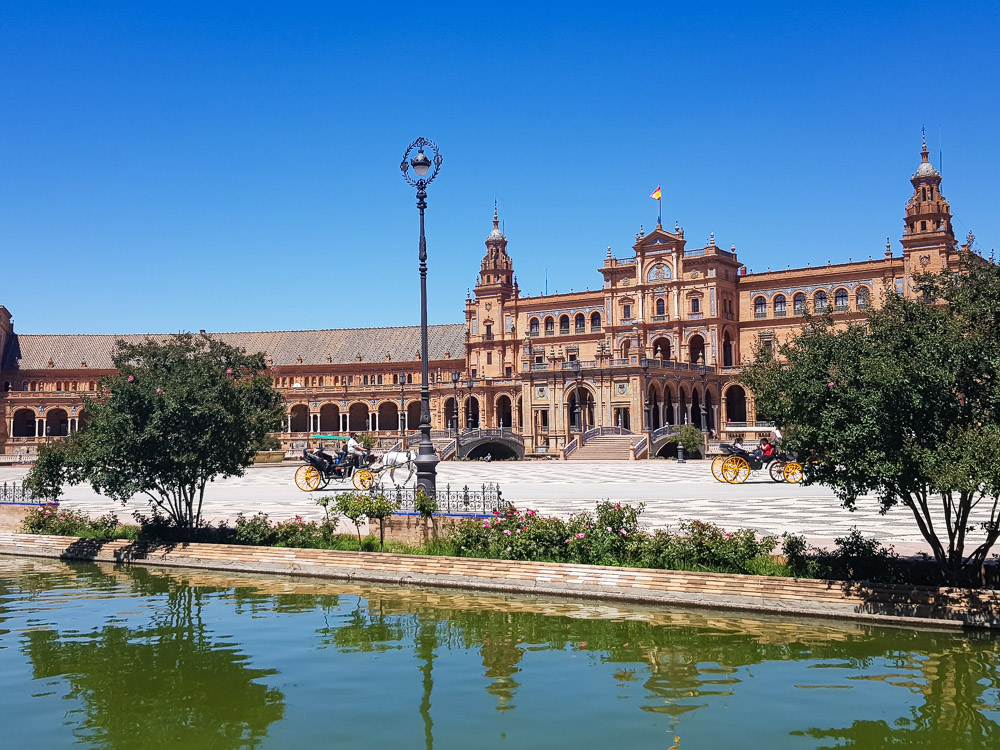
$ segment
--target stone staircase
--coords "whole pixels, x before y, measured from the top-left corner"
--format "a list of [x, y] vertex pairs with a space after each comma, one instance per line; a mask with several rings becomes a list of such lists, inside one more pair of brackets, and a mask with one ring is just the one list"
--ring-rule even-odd
[[641, 439], [642, 435], [607, 435], [593, 437], [569, 456], [568, 460], [609, 461], [630, 460], [631, 452], [631, 447]]

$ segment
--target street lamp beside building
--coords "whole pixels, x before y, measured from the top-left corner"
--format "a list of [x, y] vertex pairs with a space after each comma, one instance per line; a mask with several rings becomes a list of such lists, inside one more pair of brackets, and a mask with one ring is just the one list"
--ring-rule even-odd
[[[419, 262], [421, 313], [421, 403], [419, 429], [421, 434], [416, 459], [417, 486], [429, 493], [436, 492], [436, 466], [438, 461], [431, 438], [431, 424], [429, 398], [427, 289], [427, 257], [424, 222], [427, 195], [426, 188], [438, 175], [443, 159], [436, 144], [424, 138], [418, 138], [406, 149], [400, 167], [404, 180], [412, 187], [416, 188], [417, 205], [419, 212]], [[424, 152], [425, 146], [434, 153], [430, 159]], [[410, 175], [411, 167], [415, 177]], [[411, 157], [415, 149], [416, 155]]]

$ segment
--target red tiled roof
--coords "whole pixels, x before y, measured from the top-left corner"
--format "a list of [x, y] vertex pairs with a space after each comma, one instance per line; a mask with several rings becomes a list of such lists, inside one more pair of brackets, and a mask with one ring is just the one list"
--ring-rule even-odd
[[[244, 349], [251, 353], [262, 351], [278, 366], [298, 365], [300, 356], [304, 365], [354, 364], [359, 353], [362, 363], [386, 363], [387, 353], [391, 362], [415, 362], [420, 349], [420, 326], [401, 327], [250, 332], [212, 333], [208, 335]], [[160, 339], [167, 334], [131, 334], [125, 335], [103, 334], [14, 334], [9, 342], [3, 361], [3, 370], [35, 370], [52, 369], [79, 369], [85, 361], [88, 369], [112, 369], [111, 356], [116, 340], [139, 343], [147, 338]], [[428, 326], [429, 361], [445, 359], [445, 352], [451, 353], [449, 358], [464, 361], [465, 327], [462, 323]]]

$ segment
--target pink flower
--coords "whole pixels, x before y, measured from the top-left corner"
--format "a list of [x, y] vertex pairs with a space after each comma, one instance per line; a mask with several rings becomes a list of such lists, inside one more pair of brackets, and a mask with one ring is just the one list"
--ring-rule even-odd
[[484, 528], [490, 528], [490, 524], [489, 521], [484, 521]]
[[626, 529], [622, 528], [620, 531], [621, 534], [625, 535], [629, 532], [626, 531]]
[[506, 535], [511, 535], [511, 531], [508, 529], [504, 529], [503, 532]]
[[568, 537], [565, 541], [566, 544], [569, 544], [571, 540]]
[[520, 528], [519, 527], [516, 531], [517, 534], [521, 534], [522, 533], [522, 529]]
[[585, 538], [585, 534], [583, 533], [577, 533], [576, 536], [576, 538], [581, 539]]
[[609, 526], [605, 528], [607, 532], [611, 532], [612, 530], [613, 529]]
[[157, 388], [156, 391], [157, 394], [162, 394], [162, 390], [161, 388]]
[[835, 383], [833, 381], [829, 381], [831, 382], [828, 382], [828, 387], [834, 387]]
[[230, 368], [229, 367], [226, 371], [227, 376], [228, 375], [232, 375], [233, 374], [233, 370]]
[[135, 379], [133, 375], [129, 375], [128, 378], [128, 382], [134, 382], [134, 378]]
[[528, 510], [527, 513], [527, 515], [536, 515], [536, 511], [534, 510]]
[[510, 552], [511, 551], [511, 547], [509, 545], [506, 549], [507, 552]]

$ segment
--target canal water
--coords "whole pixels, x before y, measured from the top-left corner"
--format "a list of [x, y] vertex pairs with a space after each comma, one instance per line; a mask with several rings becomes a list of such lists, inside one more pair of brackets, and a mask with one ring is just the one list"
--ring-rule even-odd
[[0, 556], [0, 747], [38, 750], [76, 746], [108, 748], [685, 748], [1000, 748], [1000, 663], [995, 636], [745, 616], [722, 612], [678, 611], [543, 598], [345, 584], [318, 580], [21, 559]]

